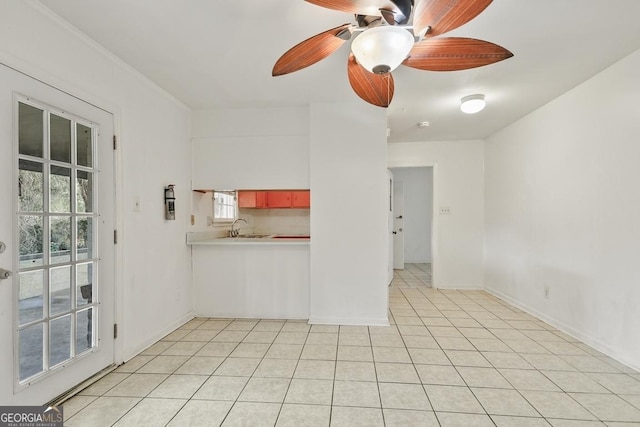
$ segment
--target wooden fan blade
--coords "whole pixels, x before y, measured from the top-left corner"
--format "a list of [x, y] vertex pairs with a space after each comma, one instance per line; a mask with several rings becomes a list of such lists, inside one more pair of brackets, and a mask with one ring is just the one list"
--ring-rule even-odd
[[450, 37], [446, 38], [425, 39], [415, 44], [408, 57], [403, 63], [403, 65], [423, 70], [436, 71], [452, 71], [470, 69], [498, 62], [513, 56], [511, 52], [500, 46], [486, 41], [469, 38]]
[[306, 0], [307, 2], [330, 9], [349, 13], [359, 15], [380, 16], [380, 9], [390, 10], [396, 12], [400, 12], [399, 8], [390, 0]]
[[368, 103], [385, 108], [389, 106], [393, 97], [394, 91], [394, 81], [392, 75], [389, 73], [381, 75], [372, 73], [368, 71], [357, 62], [354, 55], [350, 54], [348, 61], [348, 75], [351, 86], [356, 94]]
[[417, 34], [428, 26], [431, 28], [428, 34], [431, 36], [439, 35], [452, 30], [466, 23], [474, 18], [490, 5], [493, 0], [416, 0], [418, 2], [414, 12], [413, 25]]
[[345, 40], [336, 36], [342, 31], [350, 26], [350, 24], [343, 25], [316, 35], [298, 44], [289, 50], [278, 59], [272, 71], [272, 76], [278, 76], [290, 73], [307, 67], [316, 63], [325, 58], [342, 46]]

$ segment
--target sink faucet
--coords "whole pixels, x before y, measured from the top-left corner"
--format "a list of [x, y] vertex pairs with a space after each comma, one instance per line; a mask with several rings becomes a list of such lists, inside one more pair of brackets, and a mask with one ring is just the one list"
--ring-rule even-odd
[[245, 223], [245, 224], [249, 224], [248, 223], [245, 219], [241, 218], [238, 218], [234, 220], [231, 226], [231, 230], [229, 232], [229, 237], [237, 237], [239, 233], [239, 230], [237, 230], [236, 231], [235, 226], [238, 221], [241, 221]]

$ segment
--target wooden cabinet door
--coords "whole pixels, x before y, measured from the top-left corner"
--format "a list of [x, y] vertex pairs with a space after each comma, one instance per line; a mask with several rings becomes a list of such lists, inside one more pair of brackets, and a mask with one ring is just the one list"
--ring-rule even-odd
[[237, 192], [238, 198], [238, 208], [256, 208], [257, 204], [256, 195], [257, 197], [256, 191], [247, 191], [243, 190]]
[[267, 208], [266, 195], [267, 191], [238, 190], [238, 208]]
[[310, 208], [310, 191], [292, 191], [292, 208]]
[[291, 192], [287, 191], [268, 191], [267, 194], [267, 208], [290, 208], [292, 204], [291, 196]]
[[238, 208], [310, 208], [310, 193], [308, 190], [292, 191], [265, 191], [243, 190], [238, 190]]
[[267, 191], [256, 191], [256, 208], [266, 208], [267, 206]]

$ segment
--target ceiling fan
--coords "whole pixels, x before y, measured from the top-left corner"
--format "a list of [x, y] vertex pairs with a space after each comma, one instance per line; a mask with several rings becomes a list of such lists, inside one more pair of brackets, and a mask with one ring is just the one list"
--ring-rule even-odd
[[355, 93], [364, 100], [376, 106], [389, 107], [394, 93], [394, 81], [391, 72], [400, 65], [431, 71], [452, 71], [469, 69], [495, 63], [514, 56], [507, 49], [487, 41], [458, 37], [437, 37], [472, 20], [491, 4], [491, 0], [304, 0], [310, 3], [334, 10], [355, 14], [356, 24], [345, 24], [318, 34], [296, 45], [280, 57], [273, 68], [272, 75], [279, 76], [300, 70], [316, 63], [330, 55], [348, 41], [353, 40], [347, 66], [349, 81]]

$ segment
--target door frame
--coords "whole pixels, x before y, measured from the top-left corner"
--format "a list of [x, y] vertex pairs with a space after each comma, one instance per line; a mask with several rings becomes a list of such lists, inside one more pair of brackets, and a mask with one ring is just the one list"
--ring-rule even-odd
[[4, 66], [27, 77], [104, 111], [112, 115], [113, 119], [113, 134], [117, 143], [113, 158], [114, 204], [114, 226], [118, 233], [118, 240], [114, 247], [114, 322], [119, 325], [118, 330], [118, 335], [113, 344], [113, 356], [114, 364], [118, 365], [124, 362], [123, 330], [126, 330], [123, 320], [123, 315], [124, 253], [123, 249], [125, 238], [124, 228], [123, 175], [122, 149], [123, 145], [122, 130], [122, 110], [120, 106], [93, 93], [76, 86], [72, 83], [57, 77], [34, 65], [20, 60], [15, 57], [0, 51], [0, 65]]
[[[404, 185], [402, 181], [394, 182], [393, 195], [393, 241], [394, 239], [393, 248], [393, 268], [404, 270], [405, 266], [405, 243], [404, 234], [399, 234], [404, 232]], [[398, 217], [397, 204], [400, 200], [402, 208], [401, 218]], [[397, 221], [402, 223], [402, 227], [396, 227]], [[401, 189], [401, 191], [396, 191], [396, 189]], [[401, 251], [401, 257], [398, 255]], [[397, 262], [401, 259], [401, 263]], [[402, 265], [400, 269], [400, 264]]]
[[432, 274], [432, 286], [434, 289], [439, 288], [438, 278], [437, 274], [439, 270], [439, 255], [438, 232], [439, 228], [438, 201], [438, 162], [433, 161], [407, 160], [400, 160], [396, 161], [389, 161], [387, 165], [388, 169], [397, 168], [432, 167], [432, 210], [431, 233], [431, 250], [432, 260], [431, 264]]
[[388, 244], [388, 266], [387, 277], [388, 285], [391, 286], [394, 278], [393, 258], [394, 256], [393, 231], [394, 226], [393, 221], [393, 216], [394, 190], [393, 192], [394, 179], [393, 174], [391, 170], [387, 169], [386, 171], [387, 175], [388, 187], [388, 197], [389, 205], [387, 222]]

